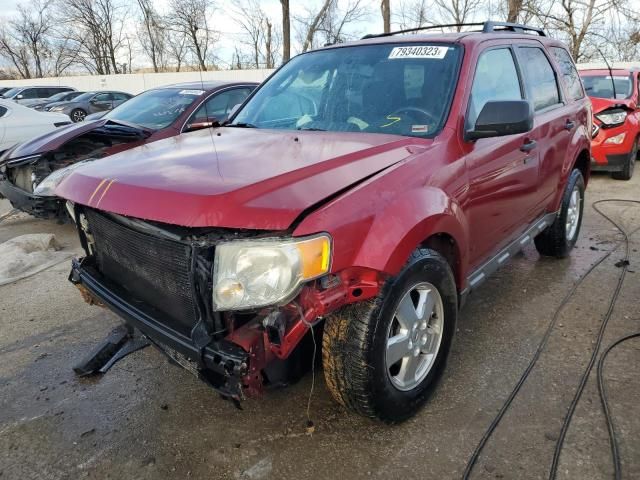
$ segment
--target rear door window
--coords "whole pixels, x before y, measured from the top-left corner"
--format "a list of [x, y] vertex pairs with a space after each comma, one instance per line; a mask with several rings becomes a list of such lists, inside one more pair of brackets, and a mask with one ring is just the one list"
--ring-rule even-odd
[[505, 100], [519, 100], [523, 99], [522, 91], [518, 74], [511, 49], [506, 47], [488, 50], [482, 53], [478, 61], [472, 87], [467, 119], [467, 128], [473, 128], [480, 112], [488, 101]]
[[548, 59], [542, 49], [537, 47], [519, 47], [518, 51], [523, 72], [524, 80], [530, 98], [533, 104], [535, 111], [539, 111], [561, 103], [558, 85], [556, 79], [555, 73]]
[[584, 93], [581, 80], [571, 57], [567, 51], [560, 47], [551, 47], [550, 50], [559, 66], [563, 79], [565, 85], [570, 99], [577, 100], [584, 97]]

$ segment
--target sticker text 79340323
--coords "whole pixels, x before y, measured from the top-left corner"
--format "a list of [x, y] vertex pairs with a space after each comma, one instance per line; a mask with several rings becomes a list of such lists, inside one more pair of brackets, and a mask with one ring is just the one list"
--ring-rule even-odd
[[440, 46], [426, 46], [419, 45], [415, 46], [395, 47], [390, 53], [388, 57], [390, 59], [415, 58], [424, 58], [443, 59], [448, 51], [448, 47]]

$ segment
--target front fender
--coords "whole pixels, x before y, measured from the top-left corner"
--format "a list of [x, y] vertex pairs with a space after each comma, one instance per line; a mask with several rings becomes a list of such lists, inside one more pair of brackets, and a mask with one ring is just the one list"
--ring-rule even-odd
[[354, 261], [355, 265], [366, 267], [394, 275], [399, 273], [413, 251], [429, 237], [435, 234], [446, 234], [454, 239], [458, 264], [455, 274], [458, 284], [462, 285], [462, 277], [468, 263], [468, 248], [464, 239], [467, 238], [468, 226], [461, 208], [443, 191], [434, 187], [425, 187], [420, 189], [415, 189], [402, 194], [374, 217], [367, 236], [363, 240]]
[[443, 233], [452, 237], [456, 245], [457, 265], [455, 274], [458, 285], [462, 286], [468, 262], [468, 246], [466, 241], [468, 229], [467, 221], [460, 207], [442, 189], [423, 185], [388, 197], [381, 192], [373, 198], [363, 192], [372, 193], [369, 188], [361, 187], [358, 192], [350, 192], [348, 201], [344, 198], [324, 208], [305, 220], [295, 231], [295, 235], [305, 235], [327, 230], [333, 237], [332, 274], [351, 267], [361, 267], [392, 275], [398, 274], [413, 251], [431, 235]]

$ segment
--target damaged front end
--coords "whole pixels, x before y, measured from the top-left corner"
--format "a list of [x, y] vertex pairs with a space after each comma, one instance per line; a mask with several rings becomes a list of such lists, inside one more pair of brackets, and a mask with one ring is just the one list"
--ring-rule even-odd
[[[323, 234], [299, 241], [286, 232], [193, 228], [185, 228], [143, 221], [79, 206], [71, 206], [87, 256], [74, 262], [69, 280], [83, 290], [85, 298], [105, 305], [142, 333], [174, 362], [191, 372], [223, 395], [236, 401], [259, 395], [266, 385], [282, 385], [296, 380], [303, 371], [303, 365], [310, 365], [310, 349], [305, 349], [305, 337], [322, 316], [347, 303], [373, 296], [377, 293], [382, 279], [372, 272], [344, 272], [340, 275], [329, 275], [330, 236]], [[291, 255], [292, 271], [304, 280], [298, 282], [272, 265], [263, 266], [262, 273], [248, 269], [253, 246], [260, 249], [261, 258]], [[278, 250], [273, 245], [286, 246]]]
[[[102, 158], [113, 153], [118, 146], [145, 138], [147, 134], [132, 129], [120, 131], [103, 126], [85, 133], [52, 150], [25, 155], [23, 151], [28, 148], [19, 146], [6, 152], [0, 159], [0, 196], [8, 199], [13, 207], [39, 218], [54, 218], [63, 219], [65, 214], [64, 202], [55, 196], [54, 191], [57, 184], [77, 166], [83, 162]], [[14, 156], [15, 151], [23, 153], [18, 156]]]

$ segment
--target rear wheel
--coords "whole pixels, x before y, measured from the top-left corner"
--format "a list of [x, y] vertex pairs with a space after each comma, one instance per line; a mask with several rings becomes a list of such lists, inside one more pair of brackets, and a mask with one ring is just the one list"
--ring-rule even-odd
[[76, 123], [81, 122], [85, 119], [87, 114], [84, 110], [80, 109], [75, 109], [71, 112], [70, 116], [71, 120]]
[[540, 254], [560, 258], [566, 257], [574, 246], [578, 238], [582, 220], [584, 197], [584, 180], [581, 173], [578, 169], [574, 169], [569, 177], [564, 193], [560, 210], [556, 216], [555, 221], [535, 238], [535, 246]]
[[420, 249], [415, 252], [401, 273], [386, 284], [377, 298], [344, 307], [326, 320], [323, 341], [323, 362], [326, 384], [337, 401], [354, 412], [390, 423], [402, 421], [415, 414], [430, 396], [443, 372], [453, 336], [457, 314], [457, 293], [452, 272], [446, 260], [434, 250]]
[[633, 175], [635, 167], [635, 163], [637, 159], [638, 155], [639, 143], [640, 139], [636, 138], [633, 145], [632, 149], [622, 171], [612, 173], [612, 178], [619, 180], [630, 180]]

